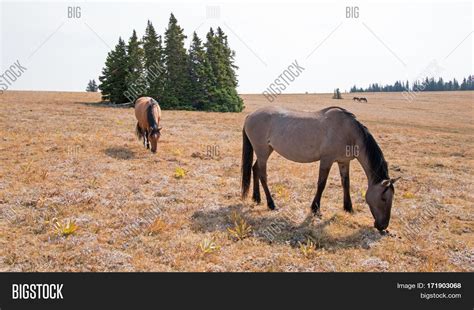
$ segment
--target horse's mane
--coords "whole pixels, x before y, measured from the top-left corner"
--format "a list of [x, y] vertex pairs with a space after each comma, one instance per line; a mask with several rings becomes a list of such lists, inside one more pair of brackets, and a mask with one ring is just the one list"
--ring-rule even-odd
[[384, 158], [382, 151], [372, 135], [365, 126], [363, 126], [357, 119], [356, 122], [359, 126], [363, 132], [364, 136], [366, 153], [367, 155], [371, 173], [373, 181], [376, 183], [382, 182], [384, 180], [389, 179], [388, 172], [388, 167], [387, 163]]
[[151, 103], [147, 108], [147, 120], [150, 127], [152, 131], [153, 132], [158, 130], [158, 125], [154, 116], [153, 111], [154, 106], [158, 104], [154, 99], [151, 99], [150, 102]]
[[369, 131], [363, 124], [359, 122], [354, 114], [343, 108], [334, 106], [321, 110], [322, 113], [335, 108], [340, 110], [344, 113], [349, 116], [353, 119], [354, 123], [361, 133], [363, 138], [365, 151], [368, 159], [368, 163], [370, 168], [370, 173], [372, 178], [375, 183], [378, 183], [384, 180], [389, 179], [388, 172], [388, 167], [387, 163], [384, 158], [382, 151], [372, 135]]

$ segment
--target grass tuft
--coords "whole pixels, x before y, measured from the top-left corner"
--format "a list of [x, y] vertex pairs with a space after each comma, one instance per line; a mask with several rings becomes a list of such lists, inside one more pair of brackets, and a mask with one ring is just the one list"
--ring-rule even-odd
[[407, 192], [403, 193], [402, 197], [406, 199], [411, 199], [415, 198], [415, 195], [411, 192]]
[[184, 178], [186, 174], [186, 171], [181, 167], [176, 167], [174, 175], [175, 178], [178, 179]]
[[309, 238], [306, 239], [308, 240], [304, 243], [299, 242], [299, 249], [302, 255], [306, 258], [308, 258], [314, 255], [316, 251], [316, 246], [313, 241]]
[[61, 236], [66, 237], [75, 233], [78, 227], [74, 221], [69, 219], [62, 223], [58, 220], [56, 218], [52, 220], [56, 233]]
[[287, 188], [282, 184], [277, 184], [275, 187], [275, 189], [277, 197], [282, 199], [287, 200], [289, 197], [289, 192]]
[[231, 228], [227, 228], [227, 229], [229, 233], [232, 238], [238, 240], [242, 240], [246, 238], [250, 235], [252, 231], [252, 227], [246, 221], [246, 220], [241, 217], [241, 215], [236, 212], [234, 212], [232, 216], [232, 218], [234, 226]]
[[220, 246], [216, 244], [215, 238], [213, 237], [209, 238], [206, 238], [200, 242], [202, 243], [199, 244], [199, 248], [203, 254], [208, 254], [213, 253], [219, 250], [220, 248]]

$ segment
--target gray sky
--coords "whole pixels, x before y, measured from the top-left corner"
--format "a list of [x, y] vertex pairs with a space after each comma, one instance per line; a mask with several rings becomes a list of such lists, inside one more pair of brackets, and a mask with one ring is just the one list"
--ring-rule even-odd
[[[228, 36], [230, 45], [236, 52], [240, 93], [261, 93], [296, 59], [305, 70], [284, 92], [330, 92], [337, 87], [347, 91], [354, 84], [365, 87], [372, 82], [391, 83], [399, 79], [414, 81], [435, 60], [439, 69], [437, 75], [446, 79], [461, 78], [473, 73], [473, 2], [438, 1], [433, 3], [425, 1], [404, 1], [400, 3], [358, 1], [359, 18], [346, 18], [346, 6], [356, 5], [350, 1], [301, 3], [285, 2], [263, 2], [245, 1], [241, 3], [184, 1], [175, 3], [167, 1], [141, 2], [69, 2], [65, 1], [47, 2], [1, 2], [0, 11], [1, 73], [18, 60], [28, 70], [8, 89], [25, 90], [40, 90], [83, 91], [89, 79], [98, 79], [108, 51], [116, 45], [119, 36], [128, 40], [134, 28], [140, 37], [144, 34], [147, 20], [151, 20], [159, 34], [163, 34], [172, 11], [188, 37], [186, 47], [194, 30], [203, 40], [210, 27], [221, 26]], [[73, 20], [67, 16], [67, 6], [81, 6], [81, 17]]]

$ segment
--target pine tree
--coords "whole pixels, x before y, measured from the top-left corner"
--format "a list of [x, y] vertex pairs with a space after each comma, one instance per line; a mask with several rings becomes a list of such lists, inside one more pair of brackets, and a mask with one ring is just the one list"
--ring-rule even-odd
[[206, 36], [206, 41], [204, 45], [205, 46], [207, 59], [209, 60], [214, 76], [216, 79], [215, 83], [217, 84], [219, 80], [217, 80], [220, 76], [221, 75], [219, 71], [219, 55], [218, 47], [216, 39], [215, 34], [212, 28], [210, 28], [210, 29]]
[[144, 58], [144, 72], [147, 82], [147, 95], [161, 101], [164, 91], [164, 74], [163, 51], [161, 36], [158, 36], [150, 20], [148, 22], [145, 34], [142, 40], [143, 44]]
[[129, 42], [127, 48], [127, 73], [128, 71], [127, 80], [127, 88], [126, 90], [128, 99], [131, 101], [141, 96], [146, 94], [146, 80], [143, 74], [143, 50], [139, 41], [135, 30], [134, 29], [131, 38], [130, 36]]
[[234, 63], [235, 52], [231, 50], [228, 44], [227, 36], [224, 33], [222, 29], [219, 26], [217, 29], [217, 38], [219, 43], [219, 47], [221, 48], [223, 66], [225, 77], [224, 83], [226, 87], [233, 87], [233, 88], [237, 87], [237, 80], [235, 72], [238, 68]]
[[102, 93], [102, 100], [108, 100], [115, 103], [120, 103], [127, 102], [127, 98], [124, 94], [127, 84], [127, 78], [128, 74], [127, 69], [127, 51], [125, 42], [120, 37], [118, 42], [113, 51], [109, 52], [106, 61], [105, 66], [102, 70], [102, 74], [99, 78], [100, 83], [99, 88]]
[[193, 108], [199, 110], [210, 110], [210, 96], [214, 91], [215, 79], [213, 75], [211, 66], [209, 62], [201, 40], [194, 31], [191, 45], [189, 51], [188, 66], [190, 81], [190, 97]]
[[235, 72], [237, 68], [234, 63], [234, 57], [235, 53], [228, 47], [227, 37], [224, 33], [221, 28], [218, 28], [217, 33], [214, 33], [213, 29], [211, 28], [206, 37], [207, 40], [205, 44], [207, 59], [209, 60], [215, 82], [215, 87], [211, 95], [211, 110], [225, 112], [238, 112], [242, 111], [244, 107], [242, 99], [238, 95], [236, 90], [237, 84], [237, 80]]
[[94, 79], [93, 80], [89, 80], [88, 84], [86, 88], [86, 91], [89, 92], [96, 92], [98, 91], [98, 87]]
[[458, 82], [454, 77], [453, 82], [453, 90], [459, 90], [459, 84]]
[[429, 79], [429, 83], [430, 87], [429, 86], [430, 91], [435, 91], [436, 89], [436, 84], [438, 83], [436, 83], [434, 78], [433, 77]]
[[423, 91], [427, 91], [431, 90], [430, 81], [428, 77], [426, 77], [424, 81], [424, 87]]
[[454, 82], [450, 81], [446, 83], [445, 84], [444, 89], [448, 91], [450, 91], [454, 90], [453, 87], [453, 83]]
[[438, 80], [436, 87], [435, 91], [436, 90], [438, 91], [442, 91], [446, 90], [444, 88], [444, 82], [442, 78], [440, 77]]
[[184, 46], [184, 40], [186, 37], [183, 33], [183, 29], [178, 25], [175, 16], [171, 14], [165, 36], [164, 60], [166, 69], [164, 91], [162, 102], [163, 108], [187, 109], [191, 109], [189, 89], [190, 88], [189, 77], [187, 67], [188, 63], [186, 50]]
[[474, 90], [474, 76], [470, 75], [469, 76], [467, 82], [467, 89], [470, 90]]

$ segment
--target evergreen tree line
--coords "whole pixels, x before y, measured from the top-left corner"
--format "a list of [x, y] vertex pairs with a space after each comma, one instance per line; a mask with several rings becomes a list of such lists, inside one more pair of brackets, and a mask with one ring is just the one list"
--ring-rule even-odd
[[368, 88], [359, 88], [354, 85], [350, 90], [350, 92], [391, 92], [414, 91], [445, 91], [468, 90], [474, 90], [474, 75], [470, 75], [466, 78], [464, 78], [460, 85], [455, 78], [451, 81], [445, 81], [440, 77], [437, 81], [433, 78], [426, 77], [424, 80], [418, 81], [413, 82], [411, 86], [407, 80], [404, 84], [402, 81], [397, 81], [392, 85], [379, 85], [378, 83], [370, 84]]
[[149, 20], [142, 40], [138, 39], [135, 29], [127, 44], [121, 37], [115, 48], [108, 54], [105, 65], [99, 78], [100, 82], [99, 88], [102, 92], [102, 99], [117, 103], [130, 102], [140, 96], [150, 96], [158, 100], [162, 109], [202, 110], [224, 112], [239, 112], [243, 110], [243, 101], [238, 95], [236, 89], [238, 85], [236, 71], [238, 67], [234, 64], [235, 52], [229, 48], [227, 37], [219, 26], [215, 32], [211, 27], [204, 43], [194, 31], [189, 49], [185, 48], [184, 42], [186, 38], [174, 15], [171, 14], [167, 28], [164, 34], [164, 40], [156, 31]]

